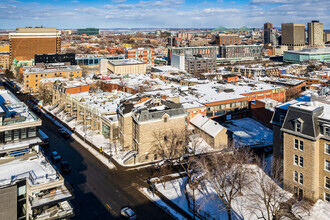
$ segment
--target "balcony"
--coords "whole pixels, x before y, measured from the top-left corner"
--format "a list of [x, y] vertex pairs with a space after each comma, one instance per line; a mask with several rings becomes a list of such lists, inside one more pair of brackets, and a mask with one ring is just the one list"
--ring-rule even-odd
[[59, 203], [44, 210], [42, 213], [34, 215], [30, 215], [30, 219], [33, 220], [41, 220], [56, 219], [60, 219], [72, 217], [74, 214], [73, 209], [69, 202], [68, 201], [64, 201], [64, 202]]
[[68, 199], [72, 197], [72, 195], [68, 189], [63, 185], [63, 186], [47, 190], [42, 191], [38, 193], [33, 193], [33, 195], [29, 197], [29, 200], [32, 208], [40, 207], [45, 205], [48, 204], [52, 204], [57, 203], [60, 201], [62, 201]]

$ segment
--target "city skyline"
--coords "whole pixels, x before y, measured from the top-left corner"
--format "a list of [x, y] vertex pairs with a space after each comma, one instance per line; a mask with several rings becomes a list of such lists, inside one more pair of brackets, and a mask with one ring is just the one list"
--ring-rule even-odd
[[61, 29], [91, 27], [106, 28], [204, 28], [224, 26], [236, 28], [244, 26], [251, 27], [262, 27], [263, 23], [268, 22], [273, 23], [275, 27], [280, 27], [281, 23], [291, 23], [291, 22], [308, 24], [306, 23], [312, 20], [320, 20], [324, 25], [324, 29], [330, 29], [330, 15], [326, 12], [330, 10], [330, 5], [324, 0], [308, 0], [303, 2], [299, 0], [243, 0], [233, 1], [225, 0], [199, 1], [170, 0], [150, 1], [124, 0], [92, 1], [88, 0], [72, 1], [54, 0], [50, 1], [16, 0], [6, 0], [0, 4], [0, 13], [1, 29], [15, 29], [16, 27], [35, 26], [56, 27]]

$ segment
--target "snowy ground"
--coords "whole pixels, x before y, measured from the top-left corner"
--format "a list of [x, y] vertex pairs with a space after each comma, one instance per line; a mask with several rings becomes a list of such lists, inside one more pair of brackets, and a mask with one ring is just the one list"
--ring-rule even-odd
[[222, 125], [228, 129], [229, 131], [233, 132], [233, 138], [236, 145], [245, 146], [257, 147], [266, 146], [272, 145], [273, 139], [273, 134], [272, 130], [263, 125], [255, 120], [251, 118], [243, 118], [241, 119], [231, 120], [221, 124]]
[[[243, 190], [241, 195], [234, 199], [232, 204], [233, 214], [233, 219], [241, 219], [258, 220], [256, 213], [259, 217], [261, 213], [259, 210], [263, 210], [264, 214], [266, 211], [260, 197], [256, 199], [255, 194], [256, 193], [260, 195], [262, 194], [260, 187], [255, 180], [248, 189]], [[196, 200], [196, 206], [199, 213], [206, 212], [212, 217], [207, 217], [207, 219], [227, 219], [227, 214], [221, 201], [215, 197], [215, 190], [207, 182], [203, 190], [195, 190]], [[189, 214], [188, 205], [184, 192], [185, 188], [184, 183], [186, 181], [186, 177], [168, 181], [165, 185], [165, 189], [163, 183], [156, 183], [157, 190]], [[318, 201], [312, 208], [310, 212], [306, 212], [305, 210], [299, 210], [299, 205], [293, 206], [293, 212], [298, 218], [307, 220], [318, 219], [330, 219], [330, 204], [323, 201]], [[265, 175], [260, 168], [254, 165], [251, 165], [251, 178], [258, 178], [262, 175]], [[286, 201], [293, 196], [289, 193], [278, 187], [281, 197], [277, 197], [277, 200]], [[272, 181], [267, 175], [266, 177], [266, 181]], [[188, 192], [192, 195], [192, 190], [191, 190], [187, 187]]]
[[141, 188], [143, 189], [139, 189], [149, 200], [153, 201], [158, 206], [168, 213], [174, 218], [178, 220], [186, 220], [186, 218], [182, 216], [182, 215], [178, 213], [170, 207], [164, 202], [156, 195], [151, 192], [151, 191], [146, 188]]
[[[115, 167], [109, 160], [97, 151], [82, 140], [75, 134], [72, 134], [72, 132], [64, 127], [64, 126], [45, 112], [42, 113], [48, 118], [56, 125], [60, 128], [62, 128], [66, 130], [71, 136], [92, 154], [97, 158], [103, 163], [111, 169], [114, 169]], [[92, 142], [96, 140], [97, 140], [99, 144], [104, 139], [103, 135], [86, 135], [86, 140], [88, 140]], [[81, 130], [82, 128], [82, 126], [76, 126], [76, 132], [77, 132], [83, 136], [84, 136], [85, 132]], [[104, 146], [100, 144], [95, 146]], [[106, 141], [103, 142], [105, 142], [104, 145], [105, 146]]]
[[[57, 115], [57, 118], [72, 129], [73, 129], [83, 137], [92, 143], [97, 147], [103, 149], [103, 153], [108, 155], [112, 155], [112, 157], [115, 161], [123, 166], [130, 167], [134, 167], [134, 166], [143, 164], [145, 163], [128, 164], [124, 164], [123, 157], [130, 151], [124, 151], [119, 143], [110, 143], [109, 139], [106, 139], [102, 134], [98, 134], [98, 131], [89, 130], [88, 128], [81, 125], [80, 121], [74, 120], [67, 122], [66, 121], [67, 118], [64, 112]], [[202, 138], [195, 135], [190, 136], [191, 143], [190, 141], [190, 147], [195, 149], [197, 154], [210, 152], [215, 150], [202, 139]], [[67, 129], [60, 123], [51, 117], [51, 116], [44, 112], [45, 116], [49, 118], [55, 124], [59, 127], [66, 129], [71, 135], [73, 133]], [[44, 108], [48, 110], [52, 106], [45, 106]], [[58, 108], [57, 108], [50, 112], [55, 113]], [[149, 166], [151, 165], [146, 165]]]

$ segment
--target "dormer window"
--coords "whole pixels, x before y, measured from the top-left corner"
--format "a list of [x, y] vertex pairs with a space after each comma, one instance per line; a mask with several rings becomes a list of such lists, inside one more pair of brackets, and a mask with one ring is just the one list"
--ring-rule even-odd
[[323, 133], [324, 131], [324, 135], [330, 137], [330, 126], [329, 125], [325, 125], [324, 128]]
[[302, 132], [303, 120], [300, 118], [299, 118], [295, 120], [295, 131], [298, 132]]

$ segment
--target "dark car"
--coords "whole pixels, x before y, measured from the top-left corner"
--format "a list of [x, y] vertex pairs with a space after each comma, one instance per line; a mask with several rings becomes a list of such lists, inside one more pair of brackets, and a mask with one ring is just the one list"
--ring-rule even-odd
[[55, 151], [54, 150], [51, 154], [51, 157], [53, 161], [60, 161], [61, 160], [61, 156]]
[[137, 218], [136, 215], [132, 209], [128, 206], [122, 208], [120, 213], [121, 213], [122, 218], [127, 219], [133, 220]]
[[31, 109], [37, 114], [41, 114], [41, 111], [39, 107], [35, 106]]
[[71, 168], [70, 164], [66, 161], [62, 161], [60, 165], [60, 167], [62, 171], [67, 173], [71, 172]]
[[67, 130], [63, 128], [59, 128], [58, 131], [63, 137], [68, 138], [71, 136]]

